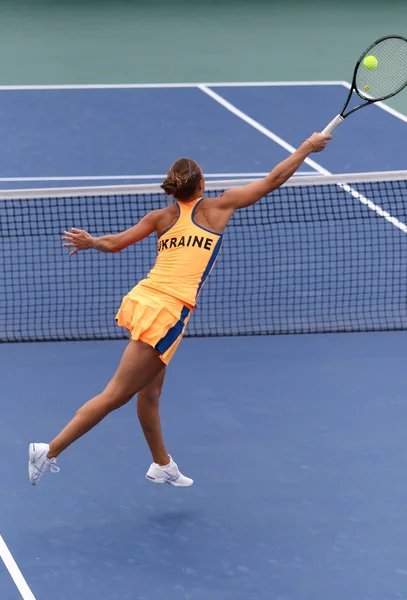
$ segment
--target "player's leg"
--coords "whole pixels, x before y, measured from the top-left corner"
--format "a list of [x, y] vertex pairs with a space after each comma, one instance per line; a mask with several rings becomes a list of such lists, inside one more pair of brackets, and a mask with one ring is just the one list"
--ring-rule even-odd
[[149, 384], [165, 366], [154, 349], [150, 346], [141, 341], [131, 340], [124, 351], [119, 367], [103, 392], [90, 400], [79, 409], [72, 420], [50, 444], [49, 458], [56, 457], [71, 444], [91, 429], [112, 411], [119, 408], [125, 404], [139, 391]]
[[45, 444], [31, 444], [29, 469], [31, 483], [35, 485], [39, 480], [43, 473], [50, 469], [54, 463], [53, 459], [75, 441], [91, 429], [112, 411], [124, 405], [138, 392], [149, 384], [165, 366], [154, 349], [150, 346], [140, 341], [131, 340], [126, 347], [117, 371], [102, 393], [94, 397], [81, 407], [70, 422], [51, 443], [49, 447]]
[[162, 369], [153, 380], [138, 393], [137, 402], [137, 413], [141, 427], [155, 463], [161, 465], [167, 465], [170, 459], [163, 440], [159, 409], [159, 401], [162, 390], [166, 370]]
[[179, 470], [177, 465], [167, 451], [163, 440], [159, 409], [159, 401], [163, 385], [166, 370], [162, 370], [149, 384], [138, 393], [137, 404], [137, 411], [140, 423], [145, 437], [153, 457], [153, 462], [147, 472], [146, 477], [150, 482], [163, 484], [166, 483], [176, 487], [188, 487], [193, 484], [193, 480], [183, 475]]

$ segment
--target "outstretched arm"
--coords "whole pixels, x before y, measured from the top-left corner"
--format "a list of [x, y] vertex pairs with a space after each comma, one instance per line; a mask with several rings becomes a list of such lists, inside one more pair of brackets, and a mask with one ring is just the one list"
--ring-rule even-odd
[[99, 251], [116, 253], [137, 242], [145, 238], [156, 230], [156, 213], [159, 211], [152, 211], [140, 220], [136, 225], [125, 231], [117, 234], [106, 235], [101, 237], [94, 237], [84, 230], [73, 228], [69, 231], [65, 231], [62, 239], [66, 242], [62, 246], [74, 248], [69, 255], [71, 256], [79, 251], [93, 248]]
[[250, 206], [285, 183], [298, 169], [311, 152], [318, 152], [324, 149], [327, 143], [333, 136], [317, 133], [315, 133], [307, 140], [292, 154], [286, 159], [277, 165], [266, 177], [240, 188], [232, 189], [225, 192], [218, 200], [218, 204], [219, 208], [224, 208], [233, 212], [238, 209]]

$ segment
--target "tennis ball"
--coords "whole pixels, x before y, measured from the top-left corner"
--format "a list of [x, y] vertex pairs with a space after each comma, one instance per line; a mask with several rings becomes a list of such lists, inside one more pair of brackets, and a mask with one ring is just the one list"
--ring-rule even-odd
[[366, 56], [363, 61], [363, 65], [369, 70], [373, 70], [377, 68], [378, 64], [378, 61], [376, 57], [374, 56]]
[[367, 85], [364, 87], [365, 91], [369, 91], [370, 90], [370, 86], [368, 85]]

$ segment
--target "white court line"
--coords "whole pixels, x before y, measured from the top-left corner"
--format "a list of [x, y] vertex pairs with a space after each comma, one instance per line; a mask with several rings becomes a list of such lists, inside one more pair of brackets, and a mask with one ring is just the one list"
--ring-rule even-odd
[[323, 80], [321, 81], [285, 81], [263, 82], [247, 82], [215, 83], [205, 83], [199, 85], [205, 85], [209, 87], [269, 87], [302, 86], [336, 86], [343, 85], [344, 81], [333, 81]]
[[4, 563], [8, 571], [20, 593], [23, 599], [24, 600], [35, 600], [35, 598], [24, 578], [20, 570], [10, 552], [4, 540], [0, 534], [0, 556]]
[[[25, 182], [70, 181], [84, 181], [135, 180], [161, 180], [165, 178], [165, 174], [159, 175], [140, 175], [90, 176], [53, 176], [49, 177], [45, 176], [37, 177], [0, 177], [0, 182]], [[205, 174], [205, 179], [224, 179], [228, 178], [232, 179], [264, 177], [269, 173], [266, 172], [254, 172], [250, 173], [227, 173]], [[307, 176], [315, 173], [314, 172], [308, 171], [302, 171], [296, 175], [299, 176]]]
[[[383, 102], [378, 102], [373, 105], [379, 106], [378, 107], [399, 119], [407, 123], [407, 116], [400, 112], [387, 105]], [[351, 89], [351, 83], [345, 81], [340, 83], [342, 85], [348, 89]]]
[[160, 89], [183, 88], [196, 88], [200, 85], [204, 85], [210, 87], [225, 87], [286, 86], [315, 86], [322, 85], [326, 86], [335, 85], [342, 85], [346, 82], [340, 81], [292, 81], [290, 82], [217, 82], [198, 84], [200, 83], [157, 83], [135, 84], [72, 84], [50, 85], [8, 85], [0, 86], [0, 91], [37, 90], [57, 90], [100, 89], [152, 89], [156, 88]]
[[[297, 149], [265, 127], [212, 90], [201, 84], [198, 88], [220, 104], [225, 108], [260, 132], [264, 135], [278, 144], [291, 154]], [[405, 233], [407, 233], [407, 226], [389, 213], [347, 184], [338, 184], [342, 189], [380, 216], [384, 218], [393, 225]], [[306, 158], [304, 162], [309, 166], [322, 175], [331, 175], [332, 173], [320, 165], [312, 159]]]

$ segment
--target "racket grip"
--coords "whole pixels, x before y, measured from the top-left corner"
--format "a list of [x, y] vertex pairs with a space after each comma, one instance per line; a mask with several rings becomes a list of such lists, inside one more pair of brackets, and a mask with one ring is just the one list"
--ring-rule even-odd
[[337, 115], [325, 128], [322, 132], [324, 134], [330, 134], [342, 123], [344, 119], [341, 115]]

